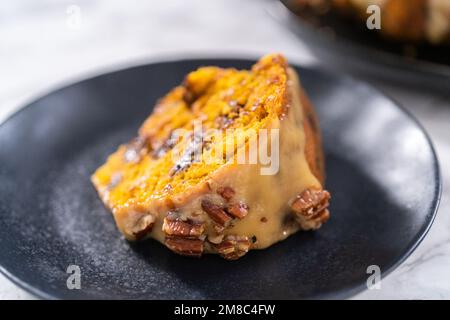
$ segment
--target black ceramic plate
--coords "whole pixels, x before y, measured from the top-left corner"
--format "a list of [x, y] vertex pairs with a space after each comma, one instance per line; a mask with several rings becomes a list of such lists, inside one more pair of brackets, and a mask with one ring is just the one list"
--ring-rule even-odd
[[294, 0], [281, 0], [280, 3], [276, 2], [270, 5], [270, 13], [279, 21], [304, 41], [323, 62], [334, 68], [350, 70], [358, 74], [375, 76], [398, 81], [402, 83], [413, 84], [441, 90], [450, 90], [450, 47], [444, 46], [418, 45], [413, 49], [417, 55], [413, 58], [406, 56], [405, 51], [411, 51], [411, 47], [381, 38], [374, 32], [370, 32], [365, 28], [365, 24], [355, 24], [331, 13], [322, 16], [306, 11], [299, 11]]
[[[20, 286], [40, 297], [49, 298], [137, 298], [141, 299], [178, 298], [198, 299], [207, 298], [339, 298], [351, 296], [365, 288], [367, 266], [377, 264], [385, 275], [401, 263], [416, 247], [426, 234], [436, 213], [440, 192], [440, 180], [437, 160], [429, 139], [419, 124], [392, 101], [365, 84], [347, 78], [297, 67], [305, 87], [318, 111], [323, 129], [327, 167], [327, 188], [334, 195], [331, 204], [332, 219], [318, 231], [300, 233], [265, 250], [251, 252], [240, 260], [231, 262], [210, 255], [195, 259], [178, 256], [153, 240], [132, 244], [124, 240], [116, 229], [112, 216], [103, 206], [89, 180], [90, 175], [120, 143], [125, 142], [135, 135], [139, 125], [150, 112], [156, 100], [181, 81], [186, 73], [202, 65], [248, 68], [252, 61], [234, 60], [188, 60], [151, 64], [106, 74], [60, 89], [30, 104], [0, 126], [0, 262], [2, 272]], [[68, 265], [78, 265], [81, 269], [81, 290], [69, 290], [66, 285]]]

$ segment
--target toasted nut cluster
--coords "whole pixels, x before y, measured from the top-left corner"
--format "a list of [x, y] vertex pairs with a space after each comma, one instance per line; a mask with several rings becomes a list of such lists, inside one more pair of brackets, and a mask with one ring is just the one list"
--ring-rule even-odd
[[230, 235], [225, 237], [221, 243], [215, 246], [218, 253], [224, 258], [228, 260], [235, 260], [241, 257], [246, 254], [249, 250], [251, 245], [251, 241], [248, 237], [244, 236], [234, 236]]
[[[248, 214], [249, 208], [245, 203], [237, 202], [229, 204], [224, 207], [214, 203], [207, 199], [204, 199], [201, 203], [202, 210], [208, 214], [208, 215], [214, 223], [213, 227], [217, 234], [208, 235], [208, 241], [222, 257], [228, 260], [234, 260], [241, 257], [247, 253], [251, 245], [251, 240], [246, 236], [237, 236], [229, 235], [225, 236], [223, 233], [226, 227], [228, 227], [233, 219], [242, 219]], [[234, 190], [229, 187], [218, 188], [217, 193], [229, 203], [235, 194]]]
[[170, 213], [164, 220], [162, 229], [166, 235], [165, 239], [165, 243], [168, 248], [177, 253], [182, 255], [199, 257], [202, 255], [204, 248], [204, 223], [196, 222], [188, 220], [184, 221], [180, 218]]
[[[241, 202], [235, 203], [230, 204], [225, 208], [217, 204], [212, 203], [210, 200], [204, 199], [201, 203], [202, 208], [214, 222], [213, 226], [216, 233], [221, 234], [230, 224], [233, 219], [242, 219], [248, 214], [249, 208], [247, 205]], [[230, 187], [226, 187], [222, 189], [219, 189], [221, 194], [224, 199], [230, 200], [234, 194], [234, 192]]]
[[228, 216], [232, 216], [232, 218], [236, 218], [241, 219], [247, 215], [249, 208], [245, 203], [240, 202], [234, 203], [231, 201], [235, 194], [235, 191], [231, 187], [225, 186], [217, 189], [217, 193], [224, 199], [229, 203], [226, 208], [222, 208], [208, 200], [202, 200], [202, 206], [203, 210], [215, 221], [221, 225], [225, 226], [230, 220]]
[[328, 220], [329, 216], [328, 205], [329, 207], [330, 193], [325, 190], [321, 190], [307, 189], [297, 196], [292, 203], [291, 207], [294, 212], [296, 216], [296, 219], [303, 229], [307, 230], [310, 229], [316, 229], [320, 227], [322, 223]]

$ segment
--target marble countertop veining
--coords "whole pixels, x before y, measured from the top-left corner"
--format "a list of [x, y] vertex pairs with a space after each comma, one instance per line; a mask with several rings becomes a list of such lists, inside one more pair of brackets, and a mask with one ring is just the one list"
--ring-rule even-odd
[[[274, 51], [283, 52], [292, 62], [307, 65], [321, 65], [301, 42], [272, 19], [265, 10], [272, 0], [222, 0], [208, 1], [200, 0], [138, 1], [100, 0], [96, 1], [80, 0], [44, 0], [38, 1], [22, 0], [3, 3], [0, 12], [0, 103], [0, 122], [27, 101], [54, 88], [100, 71], [159, 59], [166, 56], [234, 56], [255, 58], [265, 53]], [[439, 93], [372, 80], [373, 84], [401, 103], [418, 118], [430, 134], [439, 155], [443, 180], [443, 192], [440, 209], [434, 224], [426, 238], [414, 253], [398, 268], [382, 281], [380, 290], [368, 290], [357, 295], [353, 299], [450, 299], [450, 191], [448, 187], [450, 183], [450, 92]], [[0, 274], [0, 299], [32, 299], [34, 298]], [[74, 12], [79, 16], [74, 20]]]

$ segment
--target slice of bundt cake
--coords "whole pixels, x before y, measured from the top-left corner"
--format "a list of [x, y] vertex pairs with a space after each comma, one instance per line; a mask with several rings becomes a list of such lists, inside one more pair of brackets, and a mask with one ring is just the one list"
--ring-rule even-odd
[[249, 70], [224, 69], [216, 67], [203, 67], [187, 75], [182, 85], [176, 87], [158, 102], [153, 112], [140, 128], [138, 137], [118, 149], [92, 176], [92, 181], [105, 205], [112, 211], [119, 229], [130, 240], [154, 238], [175, 252], [183, 255], [199, 256], [205, 253], [217, 253], [227, 259], [237, 259], [252, 249], [263, 249], [300, 230], [318, 229], [329, 217], [328, 207], [329, 193], [323, 189], [324, 179], [324, 165], [319, 126], [313, 109], [301, 87], [295, 71], [290, 68], [282, 54], [266, 55]]
[[389, 39], [405, 43], [418, 44], [422, 42], [427, 42], [434, 45], [450, 45], [450, 0], [291, 0], [286, 3], [294, 6], [296, 10], [311, 9], [318, 14], [325, 14], [331, 10], [347, 16], [355, 18], [365, 27], [369, 17], [375, 13], [373, 5], [379, 8], [380, 20], [380, 34]]

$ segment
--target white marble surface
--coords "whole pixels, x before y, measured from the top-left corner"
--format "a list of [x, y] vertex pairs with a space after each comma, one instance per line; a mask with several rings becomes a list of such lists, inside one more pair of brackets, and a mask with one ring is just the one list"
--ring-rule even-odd
[[[304, 45], [270, 18], [266, 11], [269, 0], [217, 0], [213, 1], [197, 0], [134, 1], [89, 0], [70, 1], [56, 0], [21, 0], [1, 3], [0, 12], [0, 121], [16, 110], [27, 101], [53, 88], [100, 71], [159, 59], [169, 56], [245, 56], [254, 58], [268, 52], [278, 51], [285, 53], [292, 62], [308, 65], [320, 64]], [[353, 298], [358, 299], [450, 299], [450, 191], [447, 187], [450, 181], [450, 93], [440, 94], [409, 88], [402, 88], [392, 84], [374, 82], [376, 86], [380, 87], [410, 110], [424, 125], [433, 139], [440, 157], [444, 182], [444, 189], [440, 211], [430, 232], [424, 241], [406, 262], [382, 281], [381, 290], [366, 291]], [[0, 274], [0, 299], [32, 299], [33, 297], [17, 287]], [[81, 10], [80, 25], [72, 23], [67, 13], [69, 5], [77, 5]]]

